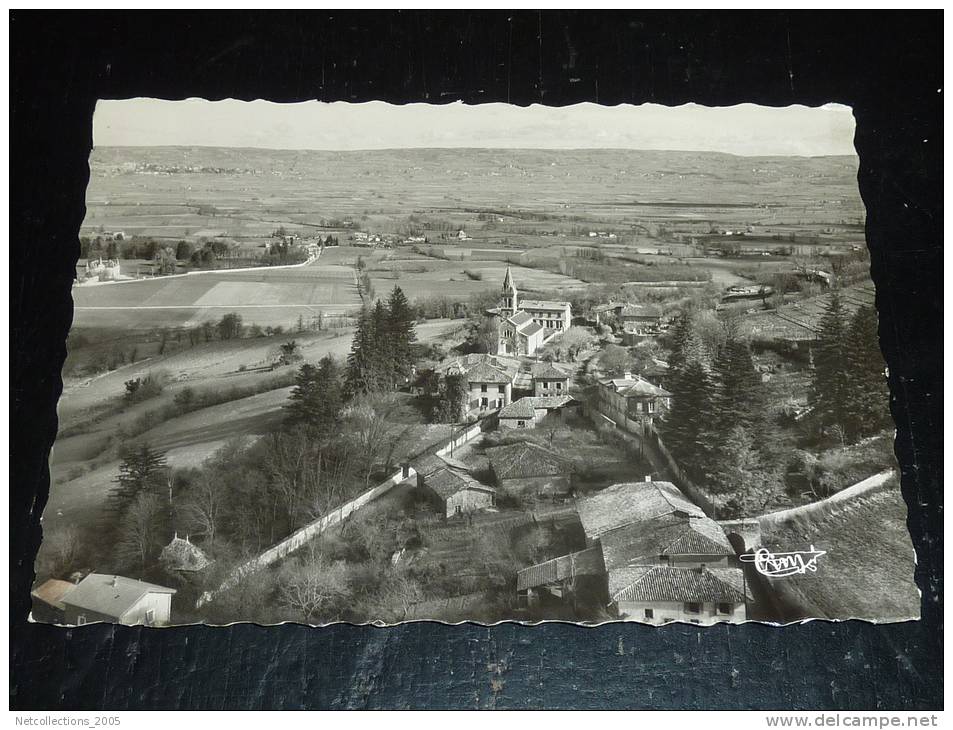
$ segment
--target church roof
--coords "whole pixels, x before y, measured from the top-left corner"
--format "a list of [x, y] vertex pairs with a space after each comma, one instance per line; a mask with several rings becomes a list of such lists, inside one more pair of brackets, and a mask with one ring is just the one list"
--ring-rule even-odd
[[513, 279], [510, 266], [507, 266], [502, 287], [504, 291], [512, 290], [516, 288]]

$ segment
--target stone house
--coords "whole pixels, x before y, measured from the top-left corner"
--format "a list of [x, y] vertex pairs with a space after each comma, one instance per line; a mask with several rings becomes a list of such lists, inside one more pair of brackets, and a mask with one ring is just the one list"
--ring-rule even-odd
[[567, 395], [562, 396], [524, 397], [504, 407], [498, 414], [500, 430], [531, 428], [562, 422], [567, 409], [581, 405], [575, 399]]
[[542, 363], [532, 369], [533, 389], [533, 395], [538, 397], [551, 396], [562, 396], [568, 394], [570, 376], [548, 363]]
[[496, 490], [474, 479], [462, 463], [443, 457], [431, 457], [440, 461], [442, 465], [437, 466], [430, 460], [417, 462], [422, 470], [417, 472], [419, 490], [448, 518], [494, 507]]
[[672, 393], [636, 375], [627, 372], [623, 378], [611, 378], [600, 380], [597, 387], [597, 407], [600, 413], [628, 432], [642, 436], [654, 426], [654, 421], [670, 408]]

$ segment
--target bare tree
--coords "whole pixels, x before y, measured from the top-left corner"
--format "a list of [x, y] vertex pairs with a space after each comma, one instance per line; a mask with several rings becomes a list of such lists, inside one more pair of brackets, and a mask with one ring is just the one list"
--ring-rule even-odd
[[116, 549], [117, 558], [124, 563], [132, 564], [144, 570], [160, 547], [162, 508], [161, 500], [153, 493], [141, 493], [134, 498], [125, 512]]
[[347, 568], [343, 561], [330, 562], [312, 545], [305, 554], [286, 564], [278, 579], [278, 599], [282, 606], [300, 613], [309, 624], [317, 619], [321, 622], [328, 622], [337, 619], [345, 608], [348, 595]]

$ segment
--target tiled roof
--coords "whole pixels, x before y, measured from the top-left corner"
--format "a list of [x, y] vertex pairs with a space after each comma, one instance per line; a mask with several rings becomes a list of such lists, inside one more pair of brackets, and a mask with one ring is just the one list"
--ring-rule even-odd
[[567, 475], [573, 470], [571, 461], [532, 442], [521, 442], [492, 448], [486, 451], [492, 470], [498, 479], [508, 479], [555, 475]]
[[544, 409], [549, 410], [563, 407], [575, 400], [570, 396], [544, 396], [538, 397], [530, 396], [524, 397], [505, 406], [499, 413], [499, 418], [533, 418], [536, 409]]
[[518, 311], [507, 319], [507, 320], [518, 327], [531, 322], [533, 318], [528, 312], [522, 311]]
[[655, 385], [644, 379], [639, 377], [633, 378], [625, 378], [607, 379], [599, 381], [600, 385], [610, 388], [627, 397], [634, 396], [671, 397], [672, 394], [668, 391]]
[[426, 454], [415, 459], [410, 462], [410, 466], [414, 469], [417, 474], [425, 476], [433, 473], [446, 465], [440, 457], [433, 453]]
[[468, 383], [489, 383], [500, 384], [511, 383], [512, 377], [502, 370], [485, 363], [480, 363], [466, 370], [464, 376]]
[[520, 591], [544, 585], [579, 575], [602, 575], [605, 571], [601, 550], [597, 547], [592, 547], [584, 550], [560, 557], [520, 570], [517, 574], [517, 590]]
[[524, 300], [519, 300], [518, 305], [523, 309], [552, 310], [564, 310], [570, 306], [569, 302], [545, 300]]
[[531, 323], [524, 324], [517, 327], [518, 332], [528, 337], [532, 336], [543, 330], [543, 326], [535, 322], [529, 322]]
[[726, 556], [735, 554], [721, 527], [708, 517], [679, 517], [673, 514], [668, 514], [646, 521], [626, 525], [602, 534], [600, 538], [606, 565], [610, 568], [653, 561], [660, 556], [699, 555]]
[[691, 502], [671, 482], [653, 481], [649, 482], [632, 482], [615, 484], [587, 498], [577, 502], [577, 509], [587, 537], [595, 538], [624, 525], [647, 521], [667, 514], [680, 513], [701, 517], [705, 514], [699, 507]]
[[535, 364], [532, 370], [532, 377], [536, 380], [567, 380], [570, 376], [566, 373], [558, 369], [549, 363]]
[[115, 618], [119, 618], [138, 602], [146, 593], [157, 593], [172, 594], [177, 593], [174, 589], [120, 576], [90, 573], [61, 599], [64, 604]]
[[496, 492], [493, 488], [483, 484], [451, 467], [447, 466], [425, 477], [424, 484], [445, 500], [454, 494], [465, 489], [476, 489], [489, 492]]
[[[676, 568], [663, 566], [636, 566], [609, 571], [609, 593], [612, 601], [651, 602], [678, 602], [743, 603], [747, 600], [745, 594], [738, 586], [737, 581], [741, 575], [741, 569]], [[738, 576], [726, 575], [730, 571]]]

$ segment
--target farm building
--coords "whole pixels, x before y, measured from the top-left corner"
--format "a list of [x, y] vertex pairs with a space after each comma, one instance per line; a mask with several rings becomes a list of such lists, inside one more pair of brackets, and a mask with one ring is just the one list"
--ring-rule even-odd
[[508, 265], [503, 282], [502, 305], [493, 313], [500, 317], [497, 352], [501, 355], [533, 355], [547, 340], [564, 332], [571, 326], [571, 307], [568, 302], [537, 300], [521, 300], [509, 266]]
[[647, 478], [645, 482], [619, 483], [578, 502], [577, 508], [588, 545], [586, 550], [525, 569], [516, 576], [519, 598], [530, 606], [544, 590], [552, 596], [564, 596], [569, 580], [582, 575], [593, 576], [597, 568], [592, 553], [598, 553], [602, 567], [601, 580], [598, 589], [587, 583], [587, 590], [594, 590], [608, 602], [609, 607], [619, 618], [657, 624], [679, 621], [694, 623], [737, 622], [746, 620], [748, 603], [751, 598], [746, 586], [743, 571], [733, 564], [735, 553], [722, 528], [669, 482], [654, 482]]
[[171, 599], [177, 590], [121, 576], [91, 573], [62, 597], [61, 601], [64, 605], [64, 616], [66, 624], [77, 625], [99, 621], [129, 625], [164, 626], [171, 621]]
[[448, 518], [490, 508], [495, 504], [495, 489], [478, 481], [471, 476], [465, 466], [452, 460], [442, 459], [444, 464], [426, 474], [418, 473], [418, 487]]
[[490, 469], [498, 487], [511, 494], [532, 495], [546, 495], [567, 494], [572, 491], [572, 481], [573, 465], [570, 460], [532, 442], [520, 442], [488, 449], [486, 453], [490, 463]]
[[75, 584], [68, 581], [56, 579], [49, 579], [35, 588], [30, 592], [34, 600], [32, 614], [35, 620], [52, 623], [62, 623], [64, 619], [65, 606], [62, 600], [66, 593], [74, 588]]
[[517, 575], [517, 591], [523, 606], [532, 606], [538, 602], [544, 590], [551, 596], [562, 599], [569, 598], [576, 592], [590, 588], [593, 578], [597, 581], [605, 575], [602, 553], [598, 547], [592, 547], [584, 550], [555, 558], [519, 571]]
[[597, 404], [598, 411], [622, 428], [632, 433], [643, 435], [654, 423], [654, 419], [670, 407], [671, 393], [636, 375], [627, 372], [623, 378], [611, 378], [598, 381]]
[[533, 395], [538, 397], [549, 396], [559, 396], [568, 394], [570, 376], [549, 363], [542, 363], [533, 367], [532, 371], [533, 387]]
[[500, 429], [534, 428], [562, 421], [566, 409], [581, 405], [575, 399], [567, 395], [560, 396], [525, 397], [513, 402], [501, 409], [498, 415]]

